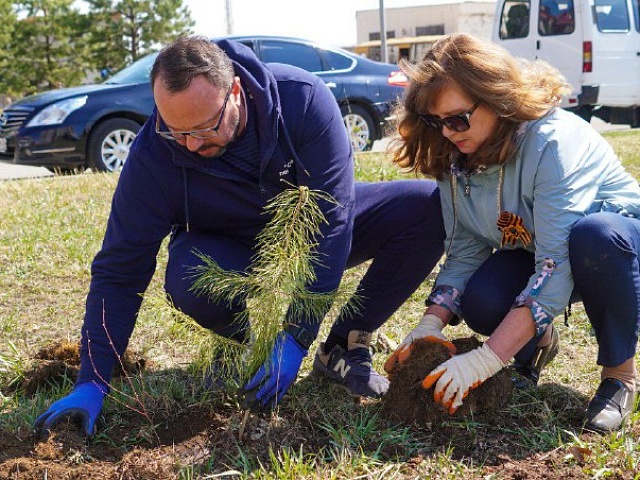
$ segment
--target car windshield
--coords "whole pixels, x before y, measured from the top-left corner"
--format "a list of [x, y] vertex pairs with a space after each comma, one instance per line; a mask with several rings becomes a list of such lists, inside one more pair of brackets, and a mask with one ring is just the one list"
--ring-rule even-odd
[[107, 84], [131, 84], [148, 82], [151, 69], [158, 54], [157, 52], [143, 57], [132, 64], [116, 73], [105, 82]]

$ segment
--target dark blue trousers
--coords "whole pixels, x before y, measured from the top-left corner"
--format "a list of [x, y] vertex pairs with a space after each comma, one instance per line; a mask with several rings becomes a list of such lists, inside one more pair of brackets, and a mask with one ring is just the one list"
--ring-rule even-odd
[[[356, 184], [355, 218], [351, 248], [347, 263], [347, 269], [371, 260], [370, 264], [359, 284], [356, 293], [360, 300], [357, 311], [336, 320], [332, 327], [332, 333], [346, 339], [349, 330], [375, 331], [401, 306], [426, 278], [443, 254], [444, 234], [439, 194], [435, 182], [424, 180], [402, 180], [402, 181]], [[193, 318], [197, 323], [223, 336], [241, 341], [246, 338], [246, 326], [239, 325], [235, 316], [246, 307], [241, 298], [231, 304], [214, 304], [203, 296], [196, 296], [188, 290], [191, 285], [188, 269], [200, 262], [191, 250], [196, 249], [215, 259], [222, 268], [246, 272], [254, 252], [255, 240], [208, 235], [195, 232], [178, 232], [173, 238], [169, 248], [169, 258], [165, 280], [165, 288], [175, 306]]]
[[[599, 349], [597, 364], [605, 366], [617, 366], [635, 355], [640, 325], [639, 305], [640, 301], [640, 270], [638, 259], [640, 252], [640, 220], [612, 213], [598, 213], [587, 216], [576, 223], [571, 232], [569, 241], [570, 261], [575, 285], [573, 298], [581, 298], [590, 322], [594, 329]], [[523, 250], [497, 251], [476, 271], [469, 281], [462, 298], [462, 309], [467, 323], [472, 330], [484, 335], [490, 335], [498, 326], [511, 307], [515, 298], [526, 285], [535, 268], [534, 254]], [[514, 356], [517, 361], [527, 362], [531, 356], [539, 339], [535, 337]]]

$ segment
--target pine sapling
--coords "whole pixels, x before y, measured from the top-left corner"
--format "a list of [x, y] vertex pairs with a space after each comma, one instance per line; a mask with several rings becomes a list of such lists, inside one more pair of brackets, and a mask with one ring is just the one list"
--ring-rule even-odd
[[234, 320], [244, 325], [251, 325], [251, 347], [247, 348], [240, 376], [245, 379], [262, 364], [270, 352], [278, 332], [282, 330], [285, 317], [290, 324], [301, 318], [312, 318], [320, 321], [338, 298], [344, 296], [340, 289], [330, 293], [313, 293], [306, 288], [316, 280], [315, 268], [322, 265], [322, 260], [316, 251], [322, 225], [327, 223], [320, 206], [321, 202], [337, 204], [336, 200], [327, 193], [310, 189], [304, 186], [291, 187], [276, 196], [265, 206], [264, 213], [272, 217], [257, 237], [256, 253], [247, 272], [228, 271], [221, 268], [214, 259], [201, 252], [195, 252], [203, 263], [193, 268], [193, 290], [196, 294], [205, 295], [213, 302], [230, 304], [241, 299], [247, 306]]

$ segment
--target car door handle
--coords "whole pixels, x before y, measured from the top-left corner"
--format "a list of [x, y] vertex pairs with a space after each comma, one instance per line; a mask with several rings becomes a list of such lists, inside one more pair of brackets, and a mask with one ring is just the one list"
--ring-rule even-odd
[[330, 88], [336, 88], [337, 86], [338, 85], [334, 82], [325, 82], [326, 85]]

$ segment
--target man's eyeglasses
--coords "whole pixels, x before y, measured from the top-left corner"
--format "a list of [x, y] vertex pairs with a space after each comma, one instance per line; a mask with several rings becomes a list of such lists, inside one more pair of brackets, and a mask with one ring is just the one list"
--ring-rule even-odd
[[480, 103], [478, 100], [466, 113], [441, 118], [434, 115], [418, 115], [421, 119], [428, 127], [441, 130], [444, 124], [449, 129], [456, 132], [464, 132], [470, 129], [470, 124], [469, 119]]
[[156, 133], [166, 139], [176, 141], [185, 141], [187, 136], [198, 139], [206, 139], [215, 137], [219, 135], [218, 131], [223, 120], [226, 108], [232, 89], [233, 85], [228, 88], [220, 113], [220, 115], [215, 126], [209, 128], [198, 130], [178, 132], [174, 131], [162, 131], [159, 129], [160, 125], [160, 116], [157, 112], [155, 129]]

